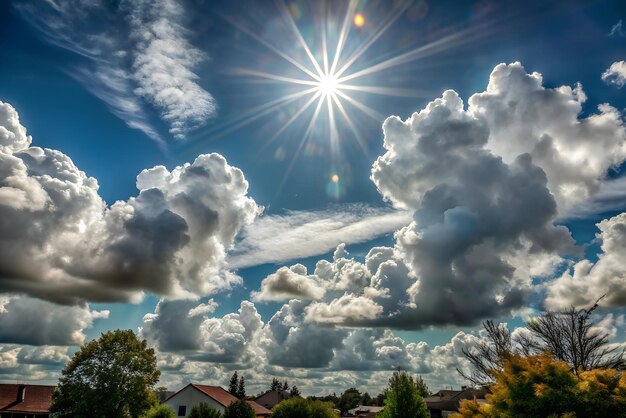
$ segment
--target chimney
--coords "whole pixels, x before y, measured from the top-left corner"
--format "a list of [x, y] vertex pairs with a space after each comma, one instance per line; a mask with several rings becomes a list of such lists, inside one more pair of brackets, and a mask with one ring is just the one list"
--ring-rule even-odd
[[22, 384], [18, 386], [18, 390], [17, 399], [18, 402], [24, 402], [25, 396], [26, 386]]

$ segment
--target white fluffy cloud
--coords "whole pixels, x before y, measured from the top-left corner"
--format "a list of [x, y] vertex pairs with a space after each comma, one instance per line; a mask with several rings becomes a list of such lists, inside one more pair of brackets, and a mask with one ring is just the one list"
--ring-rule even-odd
[[0, 102], [2, 131], [0, 156], [0, 291], [22, 292], [41, 298], [67, 303], [83, 300], [102, 301], [120, 301], [137, 300], [146, 291], [166, 295], [203, 295], [229, 288], [242, 280], [225, 269], [226, 251], [243, 225], [252, 221], [261, 210], [247, 195], [248, 183], [239, 169], [229, 166], [223, 157], [217, 154], [201, 155], [191, 164], [187, 163], [170, 171], [161, 166], [142, 171], [137, 178], [138, 195], [108, 207], [99, 195], [97, 181], [78, 169], [69, 157], [58, 151], [28, 146], [31, 141], [17, 120], [17, 113], [10, 105]]
[[543, 76], [537, 72], [527, 73], [519, 62], [510, 65], [501, 64], [495, 67], [491, 74], [486, 91], [473, 95], [469, 100], [468, 114], [481, 118], [487, 123], [489, 134], [487, 148], [509, 164], [526, 152], [532, 157], [533, 164], [543, 170], [547, 177], [549, 190], [556, 198], [560, 215], [566, 214], [568, 210], [596, 192], [606, 177], [608, 170], [626, 159], [626, 133], [621, 113], [609, 104], [601, 104], [597, 113], [582, 117], [582, 104], [587, 100], [581, 85], [550, 88], [543, 86]]
[[[84, 330], [91, 327], [95, 319], [108, 318], [109, 311], [91, 311], [89, 307], [71, 306], [61, 306], [48, 302], [27, 297], [14, 296], [0, 297], [0, 343], [11, 344], [24, 344], [36, 346], [55, 345], [60, 346], [79, 345], [85, 342]], [[28, 359], [32, 358], [36, 354], [30, 353]]]
[[620, 88], [626, 84], [626, 62], [622, 60], [612, 63], [610, 67], [603, 73], [601, 77], [603, 81], [607, 84], [616, 86]]
[[316, 275], [308, 275], [306, 267], [300, 264], [297, 264], [290, 267], [283, 267], [268, 276], [262, 281], [260, 291], [252, 293], [253, 299], [257, 301], [275, 301], [288, 300], [292, 298], [298, 298], [307, 300], [314, 299], [321, 299], [326, 291]]
[[601, 251], [596, 262], [585, 259], [577, 263], [560, 277], [547, 284], [547, 294], [545, 303], [549, 309], [561, 309], [573, 306], [581, 308], [589, 306], [602, 296], [607, 295], [601, 304], [618, 307], [626, 307], [626, 212], [608, 219], [604, 220], [597, 224], [600, 231], [596, 236], [601, 242]]

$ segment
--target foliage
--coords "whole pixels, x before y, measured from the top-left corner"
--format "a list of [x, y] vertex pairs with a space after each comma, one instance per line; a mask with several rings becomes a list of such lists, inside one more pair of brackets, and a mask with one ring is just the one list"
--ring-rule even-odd
[[280, 391], [282, 388], [282, 386], [279, 380], [273, 377], [272, 382], [270, 387], [270, 391]]
[[475, 401], [466, 401], [462, 403], [459, 413], [455, 417], [485, 417], [536, 418], [549, 416], [562, 417], [626, 417], [626, 376], [614, 369], [596, 369], [588, 371], [580, 371], [577, 375], [572, 372], [568, 363], [555, 359], [548, 353], [525, 357], [518, 355], [511, 355], [503, 364], [503, 369], [491, 371], [496, 382], [491, 386], [492, 394], [487, 396], [488, 404], [479, 404]]
[[159, 405], [155, 406], [148, 411], [143, 417], [146, 418], [176, 418], [175, 413], [170, 407], [164, 404]]
[[416, 387], [420, 396], [423, 398], [427, 397], [431, 394], [428, 387], [421, 376], [417, 376], [415, 380]]
[[327, 403], [317, 400], [306, 399], [298, 397], [296, 397], [282, 401], [275, 406], [272, 411], [272, 418], [336, 418], [337, 416], [333, 410], [333, 406], [331, 403]]
[[224, 410], [223, 418], [255, 418], [255, 413], [251, 406], [250, 406], [245, 400], [241, 399], [232, 403]]
[[420, 395], [415, 382], [411, 376], [403, 371], [401, 372], [394, 372], [389, 381], [388, 388], [387, 397], [385, 401], [385, 406], [382, 412], [377, 415], [377, 417], [384, 418], [425, 418], [429, 416], [426, 406], [423, 399]]
[[591, 317], [593, 312], [598, 308], [598, 302], [589, 308], [577, 310], [573, 307], [563, 312], [548, 312], [527, 322], [524, 331], [513, 338], [509, 330], [502, 324], [496, 324], [492, 321], [486, 321], [483, 325], [487, 338], [487, 342], [480, 342], [470, 350], [463, 349], [463, 353], [472, 365], [472, 374], [467, 374], [459, 370], [462, 376], [478, 386], [484, 386], [493, 383], [492, 370], [502, 370], [504, 361], [512, 355], [530, 356], [548, 352], [555, 359], [566, 362], [574, 373], [600, 368], [605, 369], [619, 369], [625, 367], [624, 350], [609, 344], [609, 335], [597, 331]]
[[229, 383], [229, 387], [228, 391], [231, 395], [236, 396], [237, 396], [238, 386], [238, 375], [237, 371], [235, 371], [232, 376]]
[[159, 379], [160, 373], [156, 365], [155, 350], [148, 348], [146, 340], [139, 340], [132, 330], [117, 330], [102, 334], [98, 340], [94, 340], [82, 346], [65, 367], [59, 380], [59, 385], [52, 398], [51, 412], [60, 417], [139, 417], [158, 401], [152, 389]]
[[354, 408], [359, 405], [362, 397], [360, 391], [355, 388], [349, 388], [342, 394], [338, 400], [337, 404], [337, 408], [340, 409], [342, 414], [345, 414], [349, 410]]
[[216, 409], [210, 406], [208, 403], [203, 402], [193, 406], [188, 417], [189, 418], [222, 418], [222, 413]]
[[245, 388], [245, 383], [244, 376], [241, 376], [239, 381], [236, 393], [236, 396], [240, 399], [245, 399], [246, 395]]
[[293, 397], [297, 397], [301, 396], [301, 394], [297, 386], [295, 384], [290, 391], [290, 396]]
[[281, 390], [286, 391], [290, 390], [289, 389], [289, 386], [288, 381], [284, 381]]

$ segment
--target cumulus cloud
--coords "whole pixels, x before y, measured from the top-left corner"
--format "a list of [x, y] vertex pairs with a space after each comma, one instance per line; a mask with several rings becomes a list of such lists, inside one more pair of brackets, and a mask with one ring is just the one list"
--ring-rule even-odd
[[[48, 302], [27, 297], [14, 296], [0, 297], [0, 343], [17, 344], [24, 344], [36, 346], [53, 345], [62, 346], [83, 344], [85, 340], [84, 330], [91, 327], [95, 319], [108, 318], [109, 311], [92, 311], [86, 306], [61, 306]], [[43, 349], [31, 352], [26, 358], [32, 360], [36, 357], [40, 357], [49, 352]], [[59, 358], [56, 354], [49, 354], [54, 358]], [[52, 351], [56, 353], [60, 350]]]
[[241, 238], [234, 249], [229, 255], [229, 264], [234, 267], [242, 268], [260, 264], [281, 262], [295, 259], [320, 255], [332, 250], [340, 244], [365, 242], [385, 234], [390, 233], [407, 224], [411, 221], [410, 213], [405, 211], [397, 211], [386, 208], [376, 208], [361, 204], [351, 204], [338, 206], [320, 211], [289, 211], [281, 215], [264, 215], [242, 230]]
[[137, 177], [138, 195], [126, 201], [119, 201], [108, 207], [98, 193], [98, 183], [75, 166], [70, 158], [58, 151], [29, 146], [31, 140], [19, 124], [17, 113], [10, 105], [0, 102], [1, 115], [0, 186], [0, 290], [24, 293], [45, 299], [66, 303], [74, 303], [81, 300], [102, 301], [137, 301], [145, 291], [163, 295], [180, 296], [204, 295], [229, 288], [241, 282], [241, 278], [225, 270], [226, 251], [243, 225], [252, 221], [261, 210], [247, 195], [248, 183], [239, 169], [229, 166], [223, 157], [217, 154], [200, 155], [193, 163], [186, 163], [170, 171], [161, 165], [143, 171]]
[[623, 87], [626, 82], [626, 62], [622, 60], [612, 63], [610, 67], [603, 73], [601, 77], [603, 81], [607, 84], [616, 86], [619, 88]]
[[200, 304], [190, 301], [169, 301], [161, 300], [157, 306], [155, 313], [145, 315], [140, 332], [141, 336], [145, 338], [162, 352], [169, 353], [184, 353], [186, 358], [199, 361], [222, 363], [249, 363], [255, 355], [255, 348], [251, 341], [257, 341], [257, 336], [263, 324], [254, 304], [243, 300], [237, 313], [231, 313], [219, 318], [209, 316], [212, 311], [207, 306], [215, 307], [215, 303], [211, 301], [206, 304]]
[[262, 281], [260, 291], [252, 293], [253, 299], [257, 301], [275, 301], [288, 300], [292, 298], [309, 299], [321, 299], [325, 292], [325, 288], [320, 284], [316, 275], [308, 275], [306, 267], [300, 264], [297, 264], [290, 267], [283, 267], [268, 276]]
[[[183, 139], [188, 131], [204, 124], [208, 118], [215, 114], [216, 106], [214, 98], [200, 86], [194, 69], [207, 57], [200, 51], [191, 45], [188, 39], [189, 31], [184, 26], [186, 18], [183, 7], [178, 0], [140, 1], [122, 1], [118, 4], [97, 0], [88, 2], [72, 0], [40, 3], [22, 2], [18, 7], [32, 24], [39, 29], [47, 40], [56, 45], [67, 49], [85, 58], [87, 63], [76, 68], [68, 69], [69, 74], [78, 80], [94, 95], [105, 102], [116, 116], [125, 121], [129, 127], [140, 130], [153, 139], [162, 142], [145, 109], [145, 104], [149, 103], [158, 111], [162, 119], [169, 124], [169, 131], [176, 139]], [[126, 25], [120, 25], [120, 21], [126, 21]]]
[[602, 296], [606, 295], [602, 302], [603, 306], [626, 307], [626, 243], [626, 212], [604, 220], [596, 225], [600, 230], [596, 238], [601, 241], [601, 251], [596, 262], [585, 259], [578, 262], [561, 276], [547, 284], [546, 306], [550, 309], [558, 310], [573, 306], [581, 308], [589, 306]]
[[[348, 329], [311, 322], [306, 316], [312, 302], [293, 300], [282, 306], [266, 324], [262, 323], [251, 302], [243, 302], [238, 313], [215, 317], [208, 316], [201, 322], [195, 323], [196, 331], [186, 328], [180, 333], [198, 335], [201, 342], [192, 350], [185, 350], [174, 353], [160, 351], [159, 356], [164, 372], [163, 381], [174, 387], [188, 381], [209, 380], [226, 384], [234, 369], [244, 374], [252, 390], [262, 390], [269, 376], [280, 377], [308, 392], [356, 386], [376, 393], [381, 390], [392, 371], [401, 368], [412, 373], [420, 373], [431, 387], [465, 384], [455, 369], [467, 370], [469, 366], [462, 353], [463, 348], [470, 349], [484, 337], [480, 332], [471, 333], [459, 332], [446, 344], [431, 346], [425, 342], [408, 343], [388, 329], [368, 328]], [[142, 335], [155, 344], [153, 316], [147, 316], [142, 329]], [[177, 324], [190, 316], [186, 313], [194, 304], [187, 301], [185, 308], [179, 300]], [[164, 322], [159, 325], [161, 329], [160, 339], [168, 333], [179, 334]], [[163, 306], [174, 302], [162, 302], [156, 314], [164, 316]], [[218, 347], [228, 353], [226, 361]], [[243, 340], [245, 348], [240, 349]], [[225, 338], [223, 332], [229, 330]]]
[[333, 358], [335, 350], [341, 347], [344, 338], [348, 335], [349, 331], [330, 327], [321, 327], [317, 324], [305, 321], [305, 310], [309, 303], [293, 299], [274, 314], [263, 329], [260, 345], [266, 353], [268, 364], [284, 367], [311, 368], [326, 367]]
[[469, 100], [469, 113], [484, 120], [489, 130], [487, 148], [509, 164], [525, 153], [531, 155], [533, 164], [543, 170], [548, 180], [548, 188], [557, 201], [559, 213], [562, 217], [580, 202], [594, 195], [606, 177], [609, 169], [618, 165], [626, 159], [626, 133], [621, 113], [609, 104], [601, 104], [597, 113], [582, 117], [582, 105], [587, 99], [580, 83], [573, 87], [565, 86], [550, 88], [543, 86], [543, 76], [537, 72], [527, 73], [519, 62], [507, 65], [503, 64], [496, 66], [490, 76], [486, 91], [473, 95]]

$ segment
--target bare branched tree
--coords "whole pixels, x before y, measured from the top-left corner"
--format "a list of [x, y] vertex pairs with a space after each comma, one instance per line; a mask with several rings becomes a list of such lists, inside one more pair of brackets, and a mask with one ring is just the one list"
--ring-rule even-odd
[[612, 368], [621, 369], [625, 366], [624, 349], [609, 344], [610, 334], [599, 331], [592, 320], [591, 315], [598, 308], [600, 299], [591, 308], [578, 310], [573, 307], [564, 312], [558, 313], [549, 312], [539, 317], [532, 319], [526, 323], [526, 327], [530, 332], [531, 337], [525, 341], [534, 352], [548, 351], [556, 359], [564, 361], [570, 365], [574, 373], [599, 368]]
[[550, 353], [555, 359], [564, 361], [570, 365], [574, 373], [599, 368], [608, 368], [623, 369], [626, 364], [624, 356], [626, 350], [610, 344], [610, 335], [599, 330], [593, 321], [592, 314], [599, 306], [600, 298], [591, 308], [577, 310], [573, 307], [563, 312], [548, 312], [525, 323], [526, 331], [513, 337], [504, 324], [495, 324], [492, 320], [483, 323], [487, 338], [470, 349], [464, 349], [463, 353], [470, 363], [472, 371], [467, 373], [457, 369], [462, 376], [477, 386], [486, 386], [493, 382], [493, 371], [501, 370], [504, 360], [512, 354], [526, 356], [546, 352]]
[[469, 374], [457, 369], [462, 376], [476, 386], [488, 386], [493, 380], [491, 373], [494, 370], [498, 370], [502, 369], [503, 361], [514, 352], [511, 334], [507, 327], [503, 324], [495, 324], [493, 321], [489, 320], [483, 323], [484, 330], [486, 331], [486, 341], [481, 341], [474, 347], [470, 349], [463, 348], [463, 354], [469, 361], [473, 369]]

